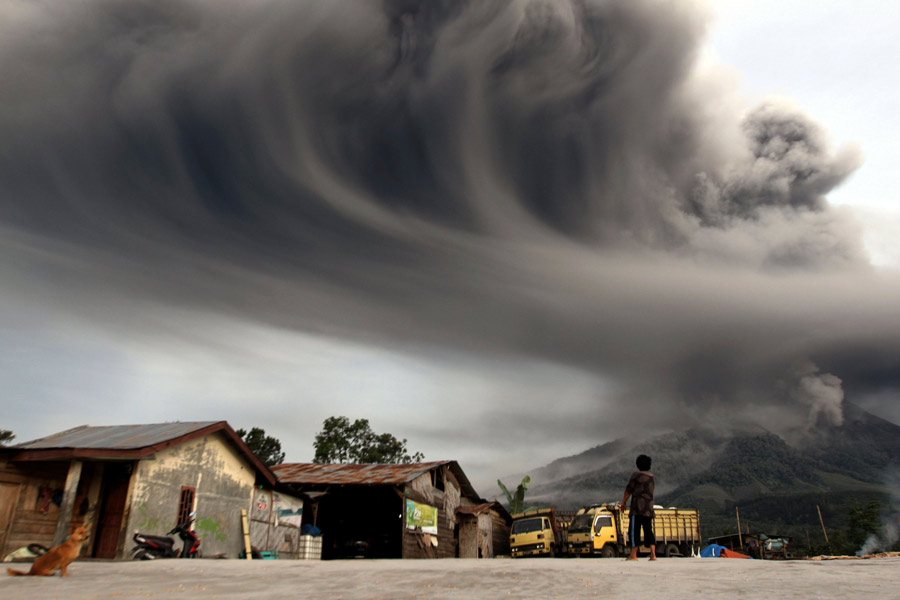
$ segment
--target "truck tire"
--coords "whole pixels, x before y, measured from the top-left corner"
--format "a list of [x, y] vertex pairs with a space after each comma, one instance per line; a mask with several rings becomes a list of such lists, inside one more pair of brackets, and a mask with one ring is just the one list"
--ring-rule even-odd
[[616, 549], [611, 545], [608, 544], [602, 548], [601, 553], [601, 558], [615, 558], [617, 554]]
[[675, 544], [668, 544], [665, 548], [664, 557], [673, 557], [682, 556], [682, 554], [678, 548]]

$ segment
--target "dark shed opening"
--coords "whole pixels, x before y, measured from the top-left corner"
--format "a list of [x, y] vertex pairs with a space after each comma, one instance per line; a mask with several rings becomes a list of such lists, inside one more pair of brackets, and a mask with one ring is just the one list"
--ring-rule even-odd
[[403, 500], [393, 486], [335, 486], [318, 499], [316, 523], [323, 533], [323, 559], [364, 558], [401, 558], [402, 549], [403, 517]]

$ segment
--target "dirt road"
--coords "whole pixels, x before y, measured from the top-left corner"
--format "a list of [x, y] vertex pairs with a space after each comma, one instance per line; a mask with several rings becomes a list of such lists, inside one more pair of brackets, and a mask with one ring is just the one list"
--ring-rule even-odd
[[616, 559], [547, 559], [326, 561], [161, 560], [150, 562], [75, 562], [69, 569], [70, 577], [34, 578], [0, 576], [0, 599], [58, 600], [154, 598], [265, 598], [389, 599], [412, 598], [590, 598], [661, 597], [669, 600], [687, 598], [846, 599], [900, 598], [900, 558], [847, 561], [770, 561], [674, 558], [631, 563]]

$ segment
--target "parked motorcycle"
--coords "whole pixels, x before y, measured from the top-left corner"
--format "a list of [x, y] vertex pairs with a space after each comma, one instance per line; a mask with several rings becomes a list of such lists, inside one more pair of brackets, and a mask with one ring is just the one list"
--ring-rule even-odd
[[167, 536], [177, 534], [183, 542], [181, 549], [176, 552], [174, 539], [169, 537], [144, 534], [136, 531], [133, 538], [137, 545], [131, 551], [134, 560], [151, 560], [159, 558], [200, 558], [199, 548], [200, 544], [200, 539], [190, 527], [194, 520], [193, 516], [186, 521], [177, 525], [167, 533]]
[[2, 562], [10, 562], [17, 559], [38, 558], [47, 552], [49, 548], [37, 543], [32, 543], [25, 546], [21, 547], [8, 554], [4, 557]]

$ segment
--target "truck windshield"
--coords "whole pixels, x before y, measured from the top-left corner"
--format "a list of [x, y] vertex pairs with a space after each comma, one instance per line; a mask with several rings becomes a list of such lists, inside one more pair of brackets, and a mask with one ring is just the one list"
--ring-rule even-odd
[[542, 531], [542, 518], [531, 518], [529, 519], [520, 520], [513, 523], [511, 531], [512, 534], [521, 534], [536, 531]]
[[575, 516], [569, 528], [569, 533], [582, 533], [590, 531], [594, 515], [586, 514]]

